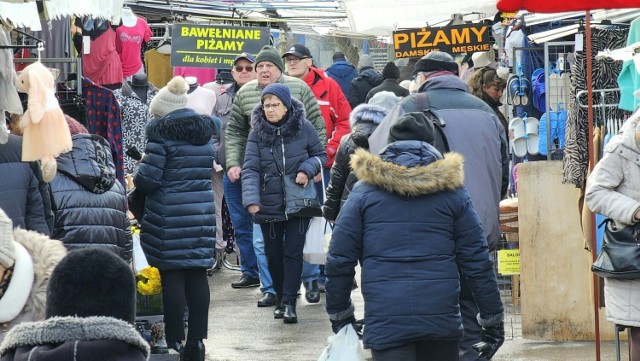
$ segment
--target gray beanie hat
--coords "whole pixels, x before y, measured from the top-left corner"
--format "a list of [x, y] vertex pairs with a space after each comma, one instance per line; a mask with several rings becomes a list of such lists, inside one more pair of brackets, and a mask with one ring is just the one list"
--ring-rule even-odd
[[12, 267], [15, 262], [15, 250], [13, 232], [13, 225], [11, 220], [1, 208], [0, 210], [0, 264], [6, 268]]
[[358, 69], [361, 69], [367, 67], [372, 67], [374, 66], [374, 62], [371, 56], [367, 54], [361, 54], [359, 58], [358, 65]]
[[189, 85], [184, 78], [180, 76], [176, 76], [164, 87], [156, 95], [151, 102], [149, 109], [150, 113], [162, 117], [176, 110], [185, 108], [188, 101], [187, 93], [189, 89]]
[[378, 105], [390, 111], [395, 105], [399, 103], [401, 99], [392, 92], [388, 91], [380, 91], [373, 96], [369, 99], [368, 104]]

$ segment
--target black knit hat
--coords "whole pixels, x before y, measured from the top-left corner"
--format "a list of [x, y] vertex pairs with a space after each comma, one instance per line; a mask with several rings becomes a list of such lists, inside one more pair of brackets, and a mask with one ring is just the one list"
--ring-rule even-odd
[[433, 144], [435, 137], [435, 131], [434, 126], [430, 120], [421, 112], [409, 112], [398, 118], [397, 121], [390, 127], [388, 141], [390, 143], [405, 140], [417, 140]]
[[382, 75], [383, 79], [398, 79], [400, 75], [400, 73], [399, 69], [395, 64], [394, 62], [388, 62], [385, 66], [382, 72]]
[[455, 61], [452, 56], [446, 53], [438, 51], [433, 51], [428, 54], [419, 60], [415, 65], [413, 74], [420, 72], [443, 71], [441, 70], [449, 71], [457, 75], [459, 71], [459, 66]]
[[284, 71], [284, 64], [282, 59], [274, 47], [267, 45], [265, 45], [260, 51], [257, 55], [255, 59], [255, 66], [257, 67], [260, 62], [267, 61], [272, 63], [279, 68], [281, 72]]
[[288, 110], [291, 108], [291, 96], [289, 88], [285, 85], [280, 83], [271, 83], [265, 87], [261, 94], [261, 101], [263, 104], [265, 95], [270, 94], [275, 96], [279, 98]]
[[107, 250], [91, 247], [70, 251], [53, 270], [47, 289], [46, 312], [46, 318], [57, 316], [75, 316], [79, 317], [102, 316], [107, 316], [134, 323], [135, 313], [136, 293], [134, 275], [129, 265], [116, 254]]

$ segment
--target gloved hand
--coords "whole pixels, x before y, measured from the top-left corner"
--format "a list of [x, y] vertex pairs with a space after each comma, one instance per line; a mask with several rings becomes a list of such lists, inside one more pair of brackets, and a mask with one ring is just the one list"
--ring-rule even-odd
[[482, 334], [482, 342], [477, 343], [472, 346], [474, 350], [478, 351], [480, 359], [481, 358], [485, 357], [488, 361], [492, 358], [504, 342], [505, 335], [504, 328], [504, 324], [505, 323], [501, 322], [493, 326], [487, 327], [483, 327], [481, 334]]
[[341, 320], [331, 320], [332, 328], [333, 332], [337, 334], [342, 328], [350, 324], [355, 324], [356, 320], [354, 316], [352, 314], [351, 316]]

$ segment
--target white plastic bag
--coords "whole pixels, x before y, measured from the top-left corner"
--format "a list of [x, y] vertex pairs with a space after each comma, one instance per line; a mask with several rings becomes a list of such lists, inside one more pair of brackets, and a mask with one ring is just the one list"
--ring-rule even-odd
[[132, 234], [133, 242], [133, 257], [134, 269], [137, 274], [143, 269], [149, 266], [148, 262], [140, 244], [140, 233], [136, 232]]
[[313, 217], [310, 222], [306, 235], [305, 244], [303, 250], [303, 256], [304, 260], [311, 264], [326, 264], [325, 241], [325, 235], [328, 230], [330, 235], [331, 228], [323, 217]]
[[357, 334], [352, 325], [350, 324], [344, 327], [335, 335], [328, 337], [327, 341], [327, 345], [317, 361], [365, 361], [365, 353]]

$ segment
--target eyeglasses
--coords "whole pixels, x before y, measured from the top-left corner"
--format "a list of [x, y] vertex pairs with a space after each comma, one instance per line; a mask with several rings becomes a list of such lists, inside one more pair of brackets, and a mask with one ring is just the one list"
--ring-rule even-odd
[[235, 66], [236, 73], [237, 72], [242, 72], [243, 68], [246, 72], [251, 72], [253, 71], [253, 67], [252, 65], [248, 65], [246, 66]]
[[281, 106], [283, 104], [281, 103], [276, 103], [272, 104], [263, 104], [262, 107], [264, 110], [275, 109]]
[[308, 59], [310, 57], [295, 58], [297, 57], [293, 57], [289, 58], [285, 58], [284, 61], [286, 63], [292, 63], [294, 64], [299, 62], [304, 59]]

